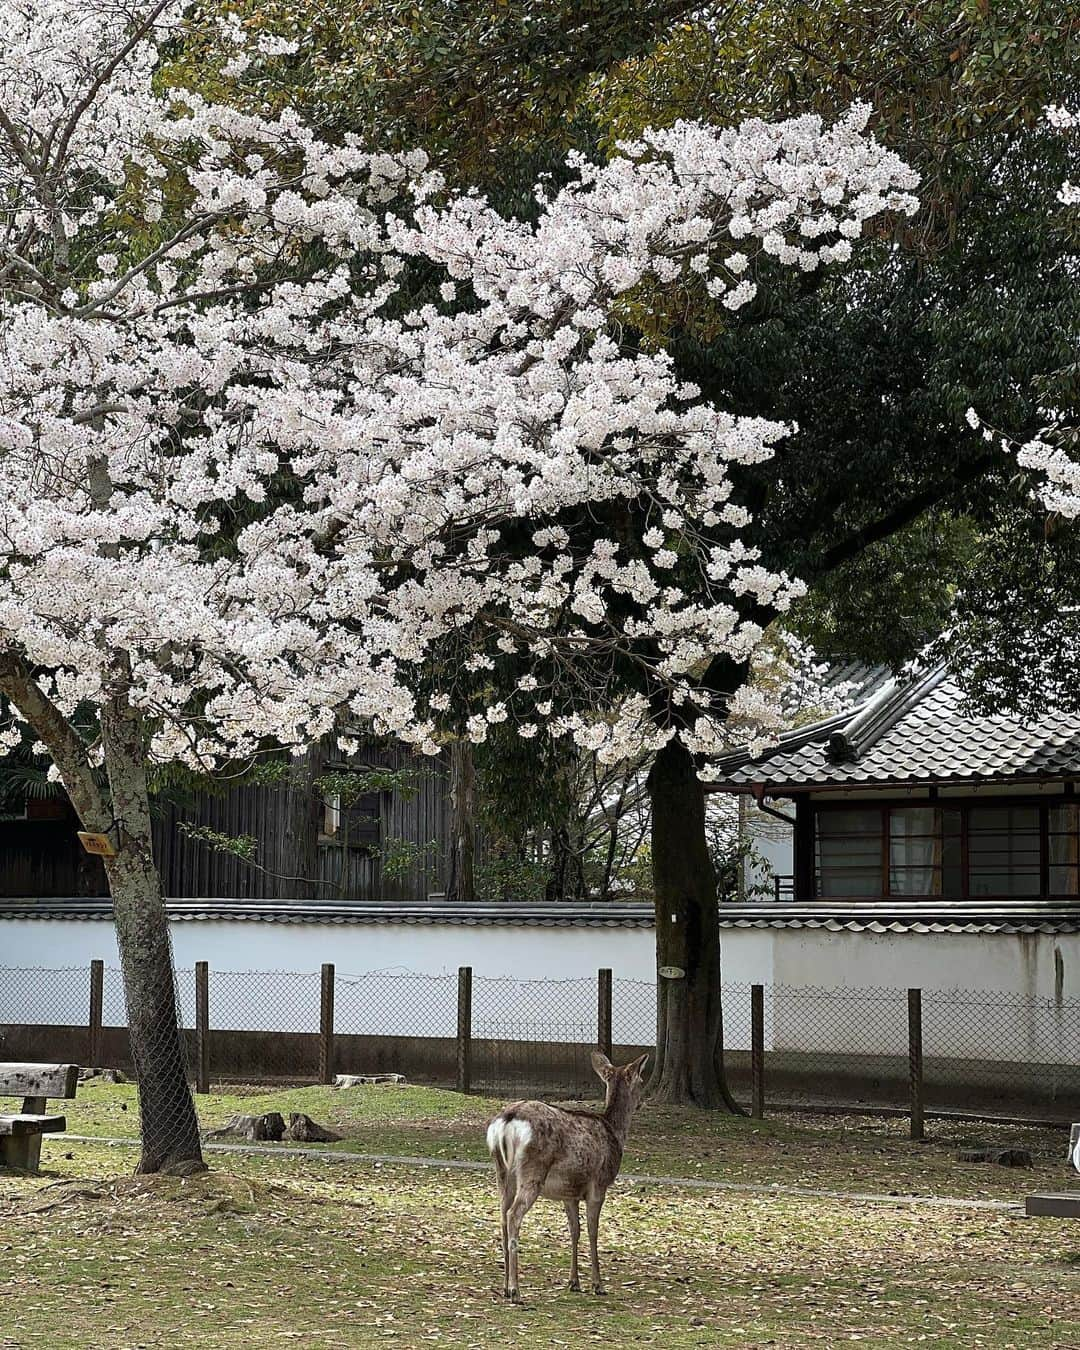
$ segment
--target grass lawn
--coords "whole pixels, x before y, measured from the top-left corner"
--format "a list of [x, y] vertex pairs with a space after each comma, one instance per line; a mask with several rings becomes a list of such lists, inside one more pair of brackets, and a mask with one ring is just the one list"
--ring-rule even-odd
[[[1071, 1175], [1064, 1160], [1068, 1134], [1056, 1130], [930, 1120], [927, 1124], [928, 1142], [914, 1146], [907, 1137], [907, 1118], [784, 1113], [760, 1122], [718, 1114], [645, 1106], [636, 1117], [623, 1166], [627, 1172], [835, 1190], [1015, 1200], [1031, 1189], [1060, 1188]], [[383, 1085], [357, 1089], [312, 1087], [270, 1091], [242, 1086], [196, 1098], [200, 1119], [207, 1129], [224, 1123], [232, 1114], [301, 1111], [341, 1132], [345, 1139], [332, 1147], [339, 1151], [488, 1161], [484, 1138], [487, 1121], [505, 1102], [419, 1086]], [[70, 1133], [110, 1137], [135, 1137], [139, 1128], [135, 1087], [91, 1082], [81, 1085], [76, 1100], [63, 1104]], [[955, 1162], [958, 1149], [995, 1144], [1028, 1147], [1037, 1165], [1034, 1172]]]
[[[1080, 1346], [1080, 1224], [1019, 1218], [1013, 1212], [619, 1184], [611, 1194], [600, 1230], [609, 1295], [605, 1300], [566, 1292], [567, 1247], [562, 1206], [539, 1202], [523, 1229], [522, 1275], [527, 1307], [508, 1307], [499, 1297], [498, 1231], [493, 1181], [486, 1174], [284, 1157], [270, 1145], [257, 1155], [217, 1155], [212, 1174], [187, 1180], [126, 1177], [132, 1155], [101, 1145], [78, 1144], [59, 1136], [46, 1141], [40, 1178], [0, 1176], [0, 1347], [22, 1350], [249, 1347], [302, 1342], [316, 1350], [383, 1345], [469, 1347], [627, 1345], [781, 1347], [842, 1345], [1060, 1348]], [[903, 1139], [901, 1123], [789, 1118], [761, 1123], [646, 1108], [638, 1121], [625, 1164], [626, 1171], [878, 1192], [901, 1191], [1018, 1199], [1029, 1189], [1067, 1185], [1061, 1134], [964, 1126], [966, 1138], [1021, 1140], [1040, 1154], [1034, 1173], [954, 1163], [957, 1135], [918, 1147]], [[494, 1104], [411, 1086], [200, 1098], [207, 1125], [240, 1110], [302, 1110], [345, 1131], [349, 1150], [431, 1156], [482, 1157], [482, 1126]], [[137, 1120], [131, 1088], [89, 1084], [68, 1113], [71, 1132], [131, 1136]]]

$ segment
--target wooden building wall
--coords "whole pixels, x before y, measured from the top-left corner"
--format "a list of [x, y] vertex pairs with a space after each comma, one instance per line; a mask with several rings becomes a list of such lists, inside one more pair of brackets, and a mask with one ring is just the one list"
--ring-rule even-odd
[[109, 894], [101, 861], [85, 853], [76, 837], [77, 824], [73, 813], [57, 819], [0, 820], [0, 898], [65, 896], [78, 897], [95, 897]]
[[[302, 893], [319, 900], [421, 900], [442, 888], [448, 836], [444, 761], [412, 754], [408, 749], [394, 744], [364, 749], [363, 762], [393, 769], [414, 769], [418, 791], [414, 797], [394, 792], [378, 793], [379, 835], [383, 849], [395, 838], [420, 846], [415, 862], [401, 877], [387, 876], [379, 853], [333, 844], [318, 844], [315, 886], [297, 887], [296, 868], [281, 848], [288, 824], [289, 792], [282, 787], [243, 787], [220, 793], [204, 793], [185, 805], [162, 803], [154, 823], [154, 847], [167, 898], [292, 899]], [[57, 820], [0, 822], [0, 897], [107, 895], [107, 887], [101, 862], [85, 855], [76, 837], [77, 822], [72, 814]], [[252, 835], [258, 843], [254, 864], [186, 835], [181, 827], [186, 821], [232, 837]]]

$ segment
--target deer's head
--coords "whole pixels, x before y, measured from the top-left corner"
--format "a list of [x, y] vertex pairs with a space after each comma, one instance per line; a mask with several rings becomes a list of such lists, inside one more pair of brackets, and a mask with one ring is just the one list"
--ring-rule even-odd
[[605, 1106], [610, 1105], [617, 1097], [628, 1102], [634, 1109], [640, 1103], [645, 1083], [645, 1068], [650, 1056], [648, 1051], [623, 1066], [615, 1066], [600, 1050], [594, 1050], [591, 1056], [592, 1067], [604, 1083], [606, 1091]]

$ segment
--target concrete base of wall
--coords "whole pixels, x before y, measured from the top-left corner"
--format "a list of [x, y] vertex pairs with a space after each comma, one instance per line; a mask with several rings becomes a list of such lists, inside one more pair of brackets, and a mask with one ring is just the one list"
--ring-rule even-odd
[[[927, 1108], [1068, 1120], [1080, 1119], [1080, 1090], [1056, 1086], [1061, 1080], [1075, 1082], [1075, 1071], [1064, 1066], [932, 1058], [925, 1061], [925, 1101]], [[909, 1102], [908, 1061], [900, 1056], [846, 1056], [842, 1058], [767, 1051], [765, 1057], [766, 1102], [833, 1104], [839, 1109], [903, 1107]], [[472, 1090], [499, 1096], [531, 1093], [596, 1097], [600, 1087], [590, 1065], [591, 1045], [561, 1042], [482, 1040], [472, 1041]], [[320, 1038], [315, 1034], [215, 1030], [210, 1033], [211, 1082], [317, 1082]], [[333, 1073], [401, 1073], [410, 1081], [453, 1088], [457, 1080], [457, 1044], [453, 1038], [336, 1035]], [[82, 1026], [0, 1025], [0, 1058], [28, 1062], [87, 1062], [89, 1037]], [[101, 1060], [109, 1067], [132, 1070], [126, 1028], [103, 1028]], [[735, 1096], [750, 1099], [750, 1055], [744, 1051], [729, 1051], [725, 1060]], [[615, 1062], [627, 1061], [651, 1047], [619, 1045], [612, 1048]], [[194, 1063], [194, 1033], [185, 1032], [190, 1063]]]

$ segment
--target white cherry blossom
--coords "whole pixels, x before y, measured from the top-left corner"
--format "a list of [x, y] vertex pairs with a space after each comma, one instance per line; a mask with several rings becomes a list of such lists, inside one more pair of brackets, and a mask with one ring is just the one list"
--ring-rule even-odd
[[[574, 181], [542, 203], [534, 225], [501, 216], [478, 195], [448, 193], [420, 151], [394, 156], [352, 138], [328, 144], [289, 111], [268, 119], [152, 82], [161, 47], [187, 19], [185, 0], [118, 6], [106, 0], [0, 0], [0, 571], [0, 650], [65, 719], [120, 693], [143, 720], [152, 758], [203, 766], [326, 735], [346, 714], [434, 753], [440, 726], [452, 720], [478, 743], [502, 720], [531, 737], [540, 728], [612, 759], [664, 741], [645, 695], [625, 697], [626, 670], [682, 706], [700, 744], [710, 742], [725, 710], [698, 705], [692, 672], [719, 654], [745, 660], [762, 635], [739, 611], [748, 597], [781, 610], [802, 590], [796, 579], [768, 571], [739, 535], [749, 517], [732, 499], [731, 466], [766, 460], [791, 427], [717, 408], [678, 375], [668, 355], [626, 343], [626, 320], [637, 290], [661, 283], [703, 284], [737, 311], [778, 265], [810, 270], [845, 258], [871, 217], [914, 210], [915, 174], [865, 132], [869, 110], [858, 106], [831, 128], [812, 116], [723, 130], [692, 122], [645, 134], [602, 165], [574, 155]], [[237, 79], [250, 59], [287, 51], [226, 23], [222, 32]], [[437, 302], [409, 305], [405, 284], [416, 265], [438, 271]]]

